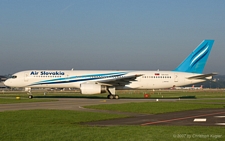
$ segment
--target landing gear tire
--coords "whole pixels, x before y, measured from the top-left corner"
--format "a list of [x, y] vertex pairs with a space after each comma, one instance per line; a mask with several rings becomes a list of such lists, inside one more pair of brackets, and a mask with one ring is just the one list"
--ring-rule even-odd
[[115, 97], [113, 95], [109, 95], [109, 99], [113, 99]]
[[116, 95], [115, 94], [114, 99], [119, 99], [119, 97], [120, 96]]
[[33, 98], [33, 95], [29, 95], [28, 98], [31, 99]]
[[107, 98], [110, 99], [119, 99], [119, 96], [117, 95], [108, 95]]

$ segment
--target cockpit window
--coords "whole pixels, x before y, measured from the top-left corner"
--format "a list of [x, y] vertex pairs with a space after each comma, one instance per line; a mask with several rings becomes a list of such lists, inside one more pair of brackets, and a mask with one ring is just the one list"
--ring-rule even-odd
[[17, 78], [18, 77], [14, 75], [10, 77], [12, 78], [13, 79]]

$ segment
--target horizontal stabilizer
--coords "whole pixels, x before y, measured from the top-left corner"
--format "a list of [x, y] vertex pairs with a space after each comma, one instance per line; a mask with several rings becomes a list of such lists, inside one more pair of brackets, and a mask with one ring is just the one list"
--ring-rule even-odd
[[213, 76], [218, 74], [216, 73], [211, 73], [209, 74], [205, 74], [193, 76], [188, 78], [189, 79], [207, 79], [207, 77]]

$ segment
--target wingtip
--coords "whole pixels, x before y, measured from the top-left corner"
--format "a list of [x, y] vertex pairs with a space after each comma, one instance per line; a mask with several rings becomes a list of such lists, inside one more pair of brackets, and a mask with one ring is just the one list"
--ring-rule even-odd
[[219, 73], [215, 72], [212, 72], [213, 75], [217, 75]]

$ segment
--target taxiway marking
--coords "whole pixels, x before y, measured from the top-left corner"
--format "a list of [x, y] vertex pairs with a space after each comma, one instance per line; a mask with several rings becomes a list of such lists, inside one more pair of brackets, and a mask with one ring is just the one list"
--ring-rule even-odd
[[213, 116], [216, 118], [225, 118], [225, 116]]
[[216, 125], [225, 125], [225, 123], [216, 123]]
[[193, 122], [206, 122], [206, 118], [195, 118]]
[[155, 124], [159, 123], [163, 123], [175, 121], [187, 119], [201, 117], [214, 115], [221, 114], [225, 113], [225, 112], [216, 112], [218, 113], [214, 113], [199, 115], [186, 117], [178, 118], [171, 119], [167, 120], [163, 120], [154, 122], [148, 122], [140, 125], [142, 125], [142, 126]]

